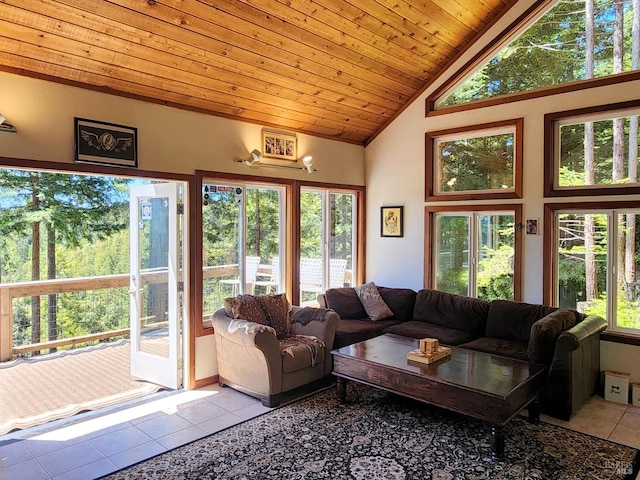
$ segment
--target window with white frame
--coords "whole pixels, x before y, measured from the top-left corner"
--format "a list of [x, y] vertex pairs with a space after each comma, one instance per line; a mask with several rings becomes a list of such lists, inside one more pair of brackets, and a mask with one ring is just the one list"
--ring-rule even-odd
[[432, 237], [431, 241], [432, 247], [431, 257], [432, 273], [431, 283], [434, 289], [460, 295], [471, 296], [489, 300], [497, 299], [512, 300], [516, 297], [515, 261], [516, 255], [516, 212], [511, 210], [501, 211], [448, 211], [432, 212], [429, 220]]
[[205, 319], [224, 304], [224, 298], [244, 293], [258, 294], [284, 292], [285, 244], [285, 190], [283, 186], [240, 182], [210, 181], [205, 180], [202, 185], [203, 315]]
[[587, 314], [597, 314], [608, 320], [610, 330], [640, 335], [640, 282], [638, 276], [640, 264], [638, 257], [640, 242], [640, 208], [595, 208], [589, 211], [576, 205], [575, 209], [555, 210], [553, 216], [554, 232], [554, 263], [555, 273], [553, 283], [557, 306], [574, 309]]
[[300, 204], [300, 305], [315, 303], [316, 296], [327, 289], [354, 285], [357, 253], [357, 197], [355, 193], [347, 191], [343, 192], [317, 188], [306, 187], [301, 189]]

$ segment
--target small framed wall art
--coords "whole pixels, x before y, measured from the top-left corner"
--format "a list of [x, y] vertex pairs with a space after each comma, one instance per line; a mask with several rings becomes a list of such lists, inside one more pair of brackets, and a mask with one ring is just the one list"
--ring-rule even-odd
[[528, 235], [538, 235], [539, 233], [539, 219], [537, 218], [527, 218], [526, 220], [525, 229], [525, 233]]
[[403, 206], [383, 206], [381, 209], [381, 216], [380, 220], [381, 224], [381, 237], [403, 237], [403, 225], [404, 221], [403, 216]]
[[263, 130], [262, 133], [262, 152], [264, 157], [284, 160], [297, 161], [297, 136], [294, 134], [289, 134], [278, 132]]
[[75, 162], [137, 168], [138, 163], [137, 154], [137, 128], [79, 118], [74, 118]]

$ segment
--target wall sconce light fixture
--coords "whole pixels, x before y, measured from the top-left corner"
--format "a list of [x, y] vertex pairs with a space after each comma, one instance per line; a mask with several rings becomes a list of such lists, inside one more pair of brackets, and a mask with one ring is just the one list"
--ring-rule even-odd
[[17, 132], [14, 126], [5, 122], [6, 118], [2, 115], [0, 113], [0, 132], [9, 133], [17, 133]]
[[303, 166], [301, 168], [296, 162], [296, 166], [292, 165], [266, 164], [261, 163], [262, 157], [262, 153], [258, 149], [254, 149], [249, 155], [248, 159], [235, 159], [234, 163], [242, 163], [251, 168], [258, 168], [262, 166], [269, 168], [280, 168], [298, 170], [305, 170], [309, 173], [313, 173], [316, 171], [313, 167], [313, 160], [312, 156], [306, 156], [302, 158], [302, 162]]

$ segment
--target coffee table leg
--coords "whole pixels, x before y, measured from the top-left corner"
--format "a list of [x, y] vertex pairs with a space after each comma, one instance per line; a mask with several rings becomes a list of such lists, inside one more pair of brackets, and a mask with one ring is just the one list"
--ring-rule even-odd
[[537, 423], [539, 422], [540, 412], [540, 403], [538, 398], [537, 398], [529, 404], [528, 411], [528, 418], [531, 423]]
[[347, 380], [341, 377], [337, 377], [336, 386], [336, 394], [339, 401], [343, 403], [346, 402], [347, 394]]
[[504, 454], [504, 436], [503, 427], [496, 425], [491, 425], [491, 439], [490, 437], [491, 444], [491, 456], [492, 460], [496, 460], [501, 458]]

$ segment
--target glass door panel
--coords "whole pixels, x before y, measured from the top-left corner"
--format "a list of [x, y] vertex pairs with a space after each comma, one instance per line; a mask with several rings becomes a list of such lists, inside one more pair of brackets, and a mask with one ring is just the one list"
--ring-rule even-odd
[[471, 218], [467, 215], [437, 215], [435, 219], [435, 234], [434, 243], [436, 263], [435, 269], [434, 288], [446, 292], [461, 295], [469, 295], [469, 268], [470, 260], [469, 256], [470, 248], [469, 242], [470, 238], [470, 224]]
[[478, 214], [477, 219], [478, 241], [476, 275], [476, 297], [490, 301], [495, 299], [508, 300], [513, 300], [514, 296], [514, 215], [487, 214]]
[[637, 334], [640, 329], [640, 282], [638, 278], [639, 257], [638, 252], [638, 238], [640, 214], [633, 212], [617, 214], [617, 264], [615, 281], [617, 292], [614, 313], [613, 324], [615, 329]]
[[329, 288], [337, 288], [347, 286], [353, 286], [354, 261], [356, 257], [355, 246], [355, 194], [331, 193], [329, 197], [331, 213], [329, 239]]
[[177, 210], [178, 184], [151, 184], [132, 187], [130, 191], [130, 206], [131, 238], [130, 252], [131, 262], [130, 290], [131, 298], [131, 374], [137, 377], [172, 388], [178, 388], [180, 381], [178, 362], [180, 354], [179, 303], [178, 282], [180, 271], [178, 252], [179, 246], [178, 214]]
[[608, 249], [607, 242], [608, 218], [607, 214], [562, 213], [557, 216], [558, 233], [558, 255], [557, 259], [558, 279], [558, 305], [562, 308], [576, 309], [581, 312], [588, 313], [599, 311], [606, 317], [607, 277]]
[[281, 259], [285, 253], [280, 251], [283, 243], [280, 238], [284, 238], [283, 220], [284, 191], [280, 188], [258, 187], [248, 186], [247, 191], [247, 200], [246, 213], [247, 217], [246, 242], [247, 258], [257, 258], [257, 265], [255, 269], [248, 270], [247, 281], [247, 289], [257, 294], [264, 294], [284, 292], [284, 284], [281, 273], [283, 271]]
[[325, 230], [324, 225], [325, 217], [324, 213], [325, 195], [324, 191], [308, 190], [301, 190], [300, 221], [300, 305], [308, 304], [314, 302], [318, 294], [324, 291], [324, 260]]
[[241, 293], [241, 250], [240, 236], [244, 226], [241, 213], [244, 195], [244, 188], [240, 186], [224, 184], [203, 184], [202, 205], [203, 293], [203, 316], [212, 315], [215, 311], [223, 306], [225, 298]]

